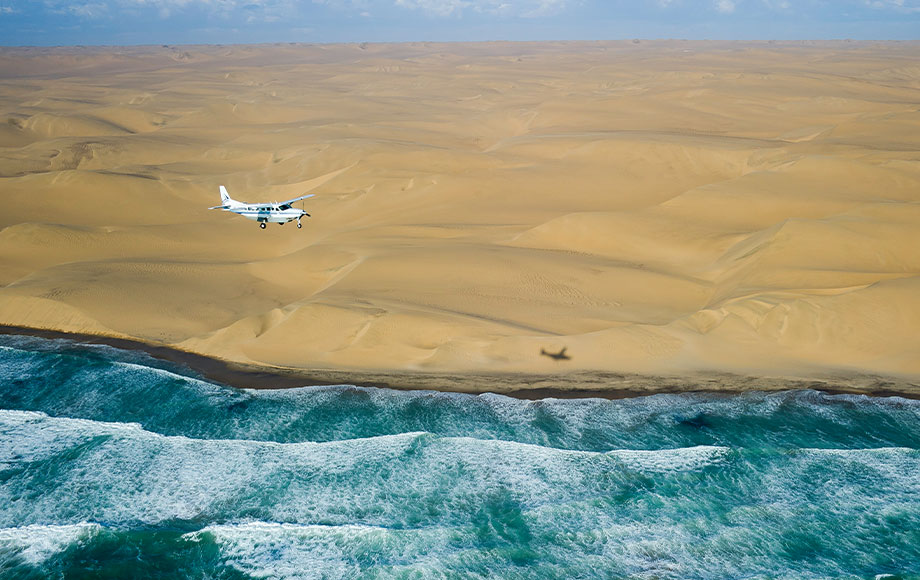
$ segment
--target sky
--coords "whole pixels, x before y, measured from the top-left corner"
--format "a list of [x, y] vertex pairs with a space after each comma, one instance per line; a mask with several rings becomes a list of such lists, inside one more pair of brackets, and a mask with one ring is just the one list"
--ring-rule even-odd
[[841, 38], [884, 40], [920, 40], [920, 0], [0, 0], [0, 46], [187, 44], [287, 42], [325, 43], [349, 42], [525, 40], [594, 40], [640, 38], [732, 39], [818, 39]]

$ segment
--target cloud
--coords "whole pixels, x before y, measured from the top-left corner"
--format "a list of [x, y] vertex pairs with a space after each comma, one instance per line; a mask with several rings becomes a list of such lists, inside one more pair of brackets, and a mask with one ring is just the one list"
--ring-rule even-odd
[[464, 8], [468, 7], [473, 3], [463, 0], [395, 0], [396, 6], [416, 10], [420, 10], [434, 16], [443, 17], [458, 16], [462, 14]]
[[204, 11], [208, 16], [226, 19], [237, 16], [248, 22], [279, 22], [295, 13], [298, 0], [40, 0], [33, 3], [41, 4], [51, 14], [75, 16], [85, 20], [106, 18], [131, 17], [150, 17], [145, 15], [155, 15], [164, 20], [172, 18], [190, 10]]
[[566, 8], [566, 0], [542, 0], [537, 2], [538, 6], [522, 12], [520, 16], [527, 18], [534, 18], [550, 16], [558, 13], [562, 11]]
[[735, 0], [716, 0], [715, 5], [716, 10], [720, 13], [725, 14], [731, 14], [735, 12], [736, 4]]
[[98, 2], [91, 2], [89, 3], [78, 3], [67, 7], [68, 12], [80, 18], [93, 19], [102, 17], [108, 14], [109, 8], [107, 4]]
[[763, 4], [768, 8], [773, 10], [786, 11], [791, 8], [791, 3], [787, 0], [762, 0]]
[[898, 12], [911, 14], [912, 13], [920, 13], [920, 1], [916, 0], [865, 0], [865, 4], [869, 7], [874, 9], [881, 10], [890, 9]]
[[533, 18], [538, 18], [554, 15], [565, 9], [570, 0], [394, 0], [394, 5], [401, 8], [420, 11], [431, 16], [443, 18], [454, 17], [460, 18], [466, 13], [475, 13], [495, 16]]

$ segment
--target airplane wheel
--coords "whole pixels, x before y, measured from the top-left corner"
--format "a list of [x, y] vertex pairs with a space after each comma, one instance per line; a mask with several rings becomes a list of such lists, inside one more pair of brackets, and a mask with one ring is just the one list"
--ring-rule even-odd
[[302, 228], [302, 224], [300, 223], [297, 224], [298, 229], [301, 229]]
[[263, 222], [264, 223], [260, 223], [260, 227], [261, 229], [265, 229], [266, 228], [266, 224]]

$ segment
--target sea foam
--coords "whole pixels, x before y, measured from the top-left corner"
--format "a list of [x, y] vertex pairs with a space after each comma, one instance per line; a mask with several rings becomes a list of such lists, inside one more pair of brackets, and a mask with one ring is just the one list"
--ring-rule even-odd
[[19, 558], [32, 565], [39, 564], [43, 562], [78, 542], [89, 540], [103, 528], [98, 524], [81, 522], [77, 524], [65, 525], [40, 525], [36, 524], [7, 528], [0, 528], [0, 570], [6, 565], [11, 564], [13, 560]]
[[[509, 441], [443, 437], [422, 432], [320, 443], [281, 443], [239, 440], [203, 440], [151, 433], [136, 425], [52, 417], [36, 412], [0, 411], [0, 459], [16, 474], [0, 487], [0, 500], [7, 499], [10, 507], [1, 514], [7, 521], [36, 522], [68, 516], [96, 521], [152, 523], [213, 515], [234, 504], [241, 514], [258, 506], [257, 512], [272, 518], [298, 521], [329, 520], [338, 511], [361, 513], [373, 507], [372, 512], [393, 516], [401, 510], [399, 498], [426, 497], [431, 501], [449, 503], [491, 489], [508, 489], [516, 499], [532, 505], [577, 499], [583, 480], [628, 478], [631, 470], [654, 472], [695, 470], [722, 462], [726, 450], [717, 448], [607, 453], [560, 450]], [[55, 479], [45, 480], [42, 462], [55, 462]], [[21, 502], [23, 492], [42, 489], [40, 497]]]
[[464, 547], [468, 549], [476, 544], [472, 533], [465, 536], [454, 530], [438, 528], [414, 529], [392, 529], [362, 525], [342, 525], [338, 526], [304, 525], [258, 522], [246, 522], [237, 524], [214, 525], [183, 536], [187, 541], [200, 541], [207, 536], [213, 538], [220, 547], [224, 561], [238, 570], [254, 577], [303, 579], [357, 576], [362, 569], [373, 568], [380, 577], [394, 577], [407, 574], [425, 577], [421, 570], [446, 572], [447, 560]]

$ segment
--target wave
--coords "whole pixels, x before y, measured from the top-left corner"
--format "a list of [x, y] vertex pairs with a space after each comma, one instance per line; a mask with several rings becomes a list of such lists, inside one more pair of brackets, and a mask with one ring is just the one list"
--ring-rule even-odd
[[190, 541], [212, 540], [219, 546], [223, 562], [238, 571], [258, 577], [283, 578], [353, 577], [359, 575], [362, 569], [373, 569], [378, 577], [439, 577], [449, 573], [452, 562], [459, 553], [476, 551], [476, 535], [449, 528], [395, 529], [362, 525], [305, 525], [259, 522], [247, 522], [235, 524], [213, 525], [182, 537]]
[[867, 553], [866, 542], [846, 533], [833, 544], [819, 545], [799, 530], [811, 527], [791, 519], [774, 530], [759, 530], [731, 524], [712, 528], [674, 527], [670, 522], [651, 519], [645, 522], [609, 520], [597, 526], [591, 521], [576, 527], [547, 530], [508, 521], [503, 531], [508, 541], [482, 542], [482, 530], [450, 528], [397, 529], [366, 526], [328, 526], [254, 522], [214, 525], [183, 536], [188, 542], [213, 542], [219, 548], [221, 564], [253, 577], [288, 578], [360, 577], [371, 570], [376, 578], [510, 577], [523, 578], [655, 578], [666, 579], [746, 577], [769, 578], [810, 578], [873, 577], [894, 573], [899, 578], [913, 578], [912, 559], [897, 560]]
[[[542, 525], [533, 519], [494, 512], [478, 525], [401, 528], [350, 524], [340, 525], [298, 524], [252, 520], [208, 525], [193, 531], [116, 529], [89, 522], [71, 526], [32, 526], [0, 530], [0, 575], [63, 576], [85, 574], [85, 563], [95, 554], [94, 568], [104, 575], [107, 563], [117, 570], [130, 569], [135, 577], [184, 576], [282, 578], [372, 577], [379, 578], [507, 577], [524, 578], [656, 578], [665, 579], [745, 577], [782, 578], [916, 578], [917, 548], [904, 536], [901, 544], [891, 543], [893, 533], [879, 540], [860, 521], [850, 522], [831, 538], [814, 535], [823, 525], [797, 518], [767, 522], [771, 527], [754, 528], [739, 524], [737, 513], [724, 522], [697, 522], [680, 527], [662, 518], [649, 518], [643, 521], [617, 517], [577, 519], [562, 516], [558, 525]], [[167, 566], [155, 563], [154, 554], [169, 554]], [[172, 574], [163, 573], [172, 564]]]
[[77, 524], [63, 525], [44, 525], [36, 524], [7, 528], [0, 528], [0, 571], [12, 565], [18, 560], [32, 565], [39, 564], [56, 555], [75, 544], [89, 540], [103, 528], [99, 524], [82, 522]]
[[[280, 443], [236, 440], [201, 440], [152, 433], [132, 425], [53, 417], [34, 412], [0, 411], [0, 464], [3, 470], [0, 503], [7, 506], [0, 515], [0, 525], [86, 520], [131, 525], [255, 515], [263, 519], [300, 522], [353, 523], [407, 522], [432, 518], [427, 514], [496, 490], [508, 490], [516, 500], [535, 505], [577, 501], [592, 493], [584, 484], [627, 482], [643, 473], [684, 472], [720, 465], [728, 450], [721, 448], [696, 448], [648, 452], [615, 451], [604, 453], [562, 450], [506, 441], [443, 437], [421, 432], [323, 443]], [[412, 498], [422, 502], [411, 506]]]
[[[49, 522], [101, 521], [116, 525], [246, 517], [301, 523], [408, 525], [415, 520], [437, 522], [442, 512], [454, 513], [459, 506], [468, 518], [476, 500], [507, 492], [510, 501], [528, 507], [575, 505], [612, 495], [625, 498], [669, 486], [669, 503], [681, 507], [717, 492], [740, 494], [735, 502], [756, 494], [799, 493], [795, 501], [805, 501], [816, 473], [830, 488], [853, 490], [852, 507], [867, 505], [881, 497], [920, 496], [920, 451], [903, 448], [856, 450], [738, 449], [710, 446], [657, 450], [572, 451], [509, 441], [440, 436], [421, 432], [328, 442], [282, 443], [240, 440], [203, 440], [152, 433], [136, 425], [52, 417], [36, 412], [0, 411], [0, 506], [0, 526]], [[706, 483], [711, 489], [694, 489], [696, 483]]]

